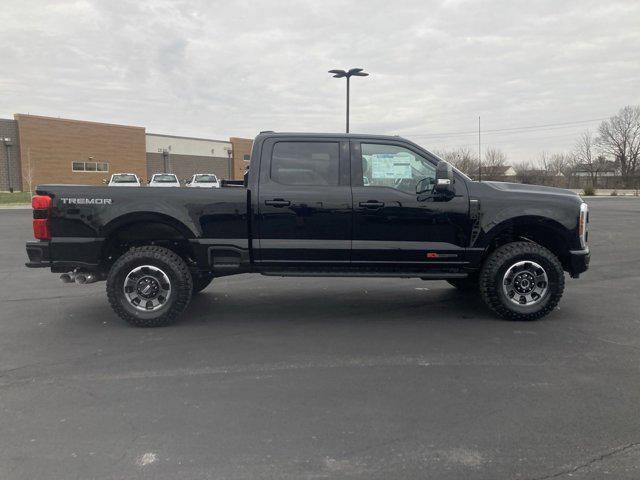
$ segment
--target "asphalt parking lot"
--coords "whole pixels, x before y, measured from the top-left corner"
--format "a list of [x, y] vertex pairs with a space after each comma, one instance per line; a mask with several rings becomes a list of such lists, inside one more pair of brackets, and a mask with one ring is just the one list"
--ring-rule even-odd
[[461, 294], [444, 282], [397, 279], [285, 279], [246, 275], [220, 279], [194, 300], [183, 321], [169, 328], [150, 330], [130, 328], [110, 311], [102, 283], [86, 286], [62, 285], [55, 273], [24, 268], [24, 241], [31, 237], [30, 210], [0, 210], [0, 479], [178, 479], [312, 478], [559, 479], [640, 479], [640, 199], [605, 198], [590, 200], [592, 267], [580, 280], [569, 280], [559, 309], [540, 322], [516, 323], [495, 319], [476, 296]]

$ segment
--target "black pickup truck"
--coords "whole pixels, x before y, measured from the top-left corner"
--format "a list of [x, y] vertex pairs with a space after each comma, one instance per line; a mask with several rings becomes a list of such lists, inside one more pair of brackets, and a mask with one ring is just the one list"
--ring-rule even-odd
[[564, 270], [574, 277], [587, 270], [590, 256], [587, 241], [588, 208], [578, 195], [564, 189], [497, 182], [475, 182], [420, 146], [397, 136], [286, 133], [262, 132], [254, 141], [250, 166], [244, 181], [217, 189], [165, 189], [46, 185], [38, 186], [33, 201], [34, 241], [27, 242], [28, 267], [49, 267], [67, 282], [84, 283], [105, 280], [109, 302], [118, 315], [135, 326], [150, 327], [168, 325], [186, 309], [193, 294], [205, 288], [215, 277], [250, 272], [279, 276], [414, 277], [426, 280], [446, 280], [459, 290], [478, 290], [489, 308], [502, 317], [518, 320], [533, 320], [548, 314], [558, 303], [564, 290]]

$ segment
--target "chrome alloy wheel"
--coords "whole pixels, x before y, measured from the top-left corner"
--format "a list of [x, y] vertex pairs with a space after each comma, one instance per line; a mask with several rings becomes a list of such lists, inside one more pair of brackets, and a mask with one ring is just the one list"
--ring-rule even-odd
[[503, 292], [508, 299], [515, 304], [521, 306], [529, 306], [534, 305], [543, 299], [549, 289], [548, 277], [544, 268], [537, 263], [530, 261], [520, 261], [511, 266], [504, 274], [502, 284]]
[[169, 279], [166, 273], [157, 267], [149, 265], [144, 265], [135, 268], [129, 272], [124, 281], [123, 289], [125, 297], [132, 306], [139, 310], [147, 312], [156, 310], [160, 308], [164, 305], [171, 294], [171, 287]]

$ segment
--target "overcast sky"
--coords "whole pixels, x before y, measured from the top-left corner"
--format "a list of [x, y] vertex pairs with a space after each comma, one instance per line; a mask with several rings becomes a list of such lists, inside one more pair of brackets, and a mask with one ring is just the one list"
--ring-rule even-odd
[[485, 133], [482, 144], [503, 148], [511, 162], [534, 158], [544, 149], [551, 153], [571, 148], [578, 133], [627, 104], [640, 104], [640, 1], [585, 0], [519, 1], [304, 1], [50, 1], [2, 0], [0, 20], [0, 117], [11, 118], [15, 112], [145, 126], [148, 132], [225, 139], [231, 136], [253, 136], [261, 130], [298, 131], [343, 131], [345, 81], [332, 78], [326, 71], [333, 68], [364, 67], [372, 76], [352, 80], [352, 132], [401, 134], [433, 150], [468, 146], [477, 150], [477, 127], [478, 114], [486, 130], [554, 124], [565, 124], [548, 127]]

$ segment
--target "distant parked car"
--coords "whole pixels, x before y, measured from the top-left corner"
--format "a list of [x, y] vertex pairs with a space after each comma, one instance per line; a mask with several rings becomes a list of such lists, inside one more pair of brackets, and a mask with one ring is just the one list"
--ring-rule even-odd
[[116, 173], [111, 176], [108, 186], [127, 187], [140, 187], [141, 183], [139, 178], [136, 174], [130, 173]]
[[186, 187], [197, 188], [220, 188], [220, 182], [215, 174], [195, 174], [191, 179], [186, 182]]
[[149, 187], [180, 187], [180, 182], [175, 174], [162, 173], [158, 173], [153, 175], [149, 183]]

